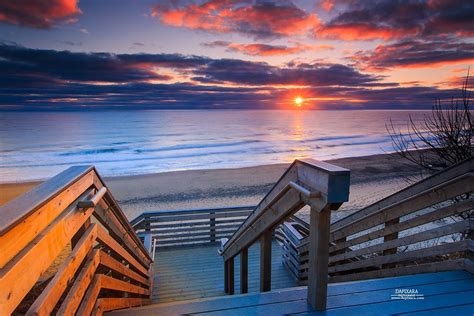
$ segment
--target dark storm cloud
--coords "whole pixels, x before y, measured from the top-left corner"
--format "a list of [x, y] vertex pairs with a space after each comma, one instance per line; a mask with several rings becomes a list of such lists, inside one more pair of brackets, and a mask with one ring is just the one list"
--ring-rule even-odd
[[[433, 98], [442, 96], [446, 93], [433, 88], [398, 88], [397, 84], [382, 82], [383, 78], [362, 73], [349, 66], [336, 64], [304, 64], [290, 63], [283, 67], [272, 66], [266, 63], [229, 59], [213, 59], [204, 57], [173, 54], [135, 54], [75, 53], [60, 51], [32, 49], [4, 43], [0, 48], [0, 109], [18, 108], [31, 110], [54, 109], [107, 108], [189, 108], [273, 108], [283, 100], [288, 100], [292, 85], [304, 85], [306, 90], [317, 96], [335, 99], [324, 104], [327, 108], [343, 108], [352, 106], [343, 100], [359, 99], [359, 106], [368, 108], [373, 107], [386, 108], [401, 106], [428, 106]], [[172, 77], [169, 72], [175, 73], [177, 77]], [[376, 86], [377, 90], [369, 89]], [[169, 73], [164, 75], [159, 72]]]

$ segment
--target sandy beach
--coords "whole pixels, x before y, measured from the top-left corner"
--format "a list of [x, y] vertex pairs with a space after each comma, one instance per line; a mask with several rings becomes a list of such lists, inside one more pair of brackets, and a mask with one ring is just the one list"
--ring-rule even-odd
[[[132, 176], [113, 177], [104, 179], [119, 202], [128, 218], [132, 219], [143, 211], [162, 210], [248, 205], [256, 205], [287, 168], [289, 164], [276, 164], [270, 165], [244, 168], [201, 170], [191, 170]], [[347, 168], [351, 170], [351, 184], [350, 201], [342, 206], [341, 210], [333, 213], [333, 221], [396, 191], [401, 189], [408, 184], [404, 177], [416, 174], [417, 168], [409, 165], [397, 155], [391, 154], [378, 155], [330, 160], [330, 163]], [[40, 182], [26, 182], [28, 183], [0, 184], [0, 205], [27, 191], [36, 186]], [[303, 209], [301, 217], [306, 217]]]

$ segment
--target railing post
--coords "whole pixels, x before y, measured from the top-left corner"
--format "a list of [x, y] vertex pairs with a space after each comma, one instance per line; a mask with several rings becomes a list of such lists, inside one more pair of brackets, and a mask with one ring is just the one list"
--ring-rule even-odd
[[329, 204], [321, 210], [312, 206], [310, 213], [309, 255], [308, 288], [307, 297], [308, 301], [313, 308], [317, 310], [326, 310], [327, 295], [328, 273], [329, 240], [330, 222], [331, 210]]
[[211, 211], [210, 214], [210, 242], [215, 242], [216, 240], [216, 225], [215, 212]]
[[271, 291], [271, 261], [272, 239], [272, 231], [267, 229], [262, 235], [260, 242], [261, 249], [260, 260], [260, 291], [262, 292]]
[[245, 294], [243, 293], [248, 293], [248, 248], [243, 248], [240, 254], [240, 293]]
[[229, 294], [229, 282], [228, 273], [229, 273], [228, 269], [228, 265], [226, 260], [224, 260], [224, 292], [227, 294]]
[[227, 292], [229, 295], [233, 295], [234, 293], [234, 258], [231, 258], [226, 261], [227, 279]]
[[[390, 241], [393, 240], [398, 239], [398, 232], [397, 232], [384, 236], [384, 242]], [[399, 218], [396, 218], [385, 222], [385, 226], [386, 228], [399, 223]], [[383, 256], [387, 255], [396, 254], [397, 252], [397, 248], [391, 248], [383, 251]], [[382, 268], [391, 268], [395, 267], [395, 264], [386, 264], [382, 265]]]

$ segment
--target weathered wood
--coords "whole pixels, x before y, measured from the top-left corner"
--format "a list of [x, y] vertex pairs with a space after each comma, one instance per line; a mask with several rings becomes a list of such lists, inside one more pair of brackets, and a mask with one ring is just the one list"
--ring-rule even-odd
[[260, 242], [261, 249], [260, 252], [260, 291], [262, 292], [271, 291], [271, 254], [272, 246], [271, 248], [272, 243], [271, 239], [272, 239], [272, 230], [267, 230], [261, 235]]
[[210, 230], [210, 242], [215, 242], [216, 240], [216, 219], [215, 214], [214, 212], [210, 212], [210, 218], [209, 222]]
[[102, 251], [100, 251], [100, 263], [105, 266], [129, 278], [141, 283], [146, 286], [150, 286], [150, 281], [146, 278], [127, 267], [117, 260], [112, 257], [106, 253]]
[[106, 227], [109, 229], [109, 232], [114, 238], [122, 240], [124, 246], [136, 259], [140, 261], [143, 266], [148, 266], [152, 260], [151, 260], [150, 256], [147, 251], [143, 252], [144, 247], [140, 241], [137, 242], [135, 239], [136, 236], [134, 231], [130, 232], [125, 225], [123, 226], [117, 215], [113, 212], [111, 207], [104, 201], [101, 201], [95, 208], [94, 214], [99, 221]]
[[234, 286], [235, 288], [234, 281], [234, 258], [231, 258], [226, 261], [227, 267], [227, 276], [228, 280], [227, 284], [228, 288], [228, 294], [233, 295], [234, 293]]
[[438, 186], [394, 204], [382, 209], [371, 215], [360, 219], [348, 225], [336, 230], [332, 230], [331, 235], [331, 241], [337, 240], [378, 225], [390, 220], [409, 214], [413, 212], [447, 200], [467, 192], [474, 190], [474, 183], [471, 174], [467, 174], [451, 180]]
[[363, 280], [387, 277], [406, 275], [412, 275], [420, 273], [439, 272], [443, 271], [460, 270], [464, 269], [464, 259], [456, 259], [453, 260], [429, 263], [425, 263], [411, 266], [404, 266], [388, 269], [374, 270], [376, 271], [360, 272], [355, 274], [339, 275], [330, 277], [330, 282], [343, 282], [359, 280]]
[[94, 277], [95, 272], [100, 262], [100, 254], [98, 248], [89, 255], [87, 260], [84, 266], [74, 282], [67, 295], [61, 305], [58, 311], [58, 315], [73, 315], [78, 308], [85, 293]]
[[40, 276], [47, 270], [50, 265], [69, 242], [73, 236], [90, 216], [94, 209], [86, 209], [85, 212], [77, 212], [76, 207], [72, 206], [57, 218], [26, 247], [0, 271], [0, 289], [10, 289], [7, 291], [0, 291], [0, 314], [10, 314], [33, 286]]
[[[148, 264], [153, 261], [146, 249], [144, 247], [124, 213], [120, 206], [110, 191], [108, 191], [101, 201], [105, 203], [110, 206], [109, 210], [115, 215], [115, 219], [117, 219], [125, 230], [126, 231], [126, 235], [134, 240], [134, 245], [140, 249], [142, 254], [146, 257], [146, 263]], [[94, 173], [94, 185], [98, 188], [102, 187], [106, 187], [105, 182], [103, 181], [98, 173]], [[121, 235], [117, 236], [121, 238]]]
[[474, 242], [469, 240], [465, 240], [457, 242], [443, 244], [427, 248], [419, 249], [407, 252], [369, 258], [364, 260], [329, 267], [329, 273], [347, 271], [369, 267], [381, 264], [388, 264], [416, 260], [416, 259], [429, 258], [435, 256], [442, 256], [464, 251], [468, 248], [469, 245], [473, 246]]
[[95, 275], [93, 279], [91, 284], [87, 290], [77, 312], [78, 315], [91, 315], [98, 296], [101, 289], [101, 282], [102, 278], [100, 277], [103, 275]]
[[[400, 218], [396, 218], [385, 222], [384, 226], [385, 228], [389, 228], [400, 223]], [[389, 241], [398, 239], [398, 232], [394, 232], [394, 233], [384, 236], [384, 242], [388, 242]], [[398, 249], [399, 248], [395, 247], [393, 248], [385, 249], [382, 254], [385, 256], [390, 255], [396, 254]], [[381, 268], [391, 268], [395, 267], [394, 265], [390, 264], [385, 264], [381, 266], [383, 267]]]
[[470, 219], [459, 222], [435, 228], [417, 233], [397, 239], [352, 251], [329, 257], [329, 263], [334, 263], [338, 261], [349, 259], [362, 255], [372, 253], [389, 249], [396, 247], [404, 246], [427, 240], [433, 239], [439, 237], [448, 235], [454, 233], [461, 232], [469, 228]]
[[[0, 214], [2, 214], [0, 221], [0, 256], [0, 268], [4, 267], [6, 263], [22, 250], [26, 246], [55, 219], [59, 216], [59, 214], [79, 197], [86, 197], [87, 193], [83, 194], [92, 183], [93, 175], [89, 169], [75, 168], [69, 169], [25, 194], [5, 205], [0, 208]], [[67, 181], [66, 177], [74, 175], [72, 181]], [[77, 179], [84, 171], [88, 171], [81, 178]]]
[[468, 210], [474, 208], [474, 199], [472, 199], [463, 201], [444, 207], [435, 210], [426, 214], [421, 215], [388, 227], [385, 227], [346, 241], [342, 243], [337, 243], [329, 248], [330, 254], [341, 249], [352, 246], [388, 235], [395, 232], [399, 232], [405, 230], [424, 224], [448, 217]]
[[329, 235], [331, 210], [331, 206], [329, 205], [322, 210], [311, 207], [310, 220], [309, 249], [308, 291], [307, 300], [312, 307], [317, 310], [326, 310], [327, 296], [328, 273]]
[[139, 306], [146, 305], [149, 303], [149, 299], [139, 298], [102, 298], [97, 300], [96, 305], [97, 310], [101, 312], [105, 312], [113, 310], [121, 309]]
[[26, 315], [49, 315], [56, 305], [67, 286], [69, 281], [73, 278], [80, 265], [93, 246], [97, 235], [97, 228], [96, 224], [89, 227], [77, 244], [70, 255], [59, 268], [54, 277], [29, 309]]
[[[285, 192], [283, 197], [274, 203], [269, 210], [264, 212], [253, 222], [244, 222], [240, 228], [233, 236], [235, 242], [231, 242], [232, 238], [225, 245], [222, 254], [224, 258], [232, 257], [238, 254], [241, 248], [247, 247], [260, 237], [263, 232], [276, 226], [286, 217], [293, 214], [305, 205], [301, 199], [299, 193], [294, 190], [290, 190]], [[240, 229], [241, 233], [239, 234]]]
[[248, 292], [248, 248], [245, 248], [241, 251], [240, 256], [240, 293], [243, 294]]
[[358, 211], [333, 223], [331, 226], [331, 231], [336, 231], [357, 221], [371, 214], [375, 214], [380, 210], [423, 192], [439, 185], [449, 180], [463, 175], [474, 170], [474, 159], [469, 160], [450, 167], [401, 190]]
[[[69, 168], [45, 182], [44, 182], [26, 193], [0, 207], [0, 212], [2, 215], [0, 222], [0, 236], [3, 236], [8, 230], [40, 208], [44, 207], [49, 201], [56, 197], [67, 188], [81, 179], [88, 179], [84, 182], [90, 186], [89, 179], [86, 175], [94, 168], [91, 166], [77, 166]], [[56, 201], [57, 204], [49, 206], [54, 210], [61, 207], [57, 205], [62, 205], [63, 209], [73, 201], [83, 192], [88, 188], [80, 186], [79, 191], [77, 187], [67, 193]], [[68, 203], [64, 200], [65, 196], [71, 197]], [[62, 200], [60, 204], [58, 200]]]
[[101, 280], [100, 279], [100, 284], [101, 288], [119, 291], [148, 296], [150, 295], [150, 291], [148, 288], [144, 288], [140, 286], [129, 283], [109, 276], [103, 275], [98, 275]]
[[106, 246], [122, 257], [125, 260], [131, 264], [133, 268], [134, 268], [140, 272], [146, 277], [148, 268], [149, 267], [145, 267], [140, 263], [133, 257], [114, 239], [102, 228], [98, 226], [98, 239]]

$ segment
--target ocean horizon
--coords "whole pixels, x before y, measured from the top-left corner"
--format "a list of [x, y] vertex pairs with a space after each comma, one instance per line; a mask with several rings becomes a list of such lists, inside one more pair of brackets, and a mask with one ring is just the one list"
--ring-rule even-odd
[[414, 110], [367, 110], [323, 111], [247, 110], [145, 110], [141, 111], [43, 112], [0, 112], [0, 183], [32, 181], [46, 179], [73, 165], [91, 164], [96, 166], [102, 176], [122, 176], [194, 169], [236, 168], [290, 162], [298, 158], [312, 158], [323, 160], [370, 155], [393, 152], [391, 141], [385, 127], [391, 119], [397, 128], [405, 129], [409, 114], [417, 121], [430, 111]]

